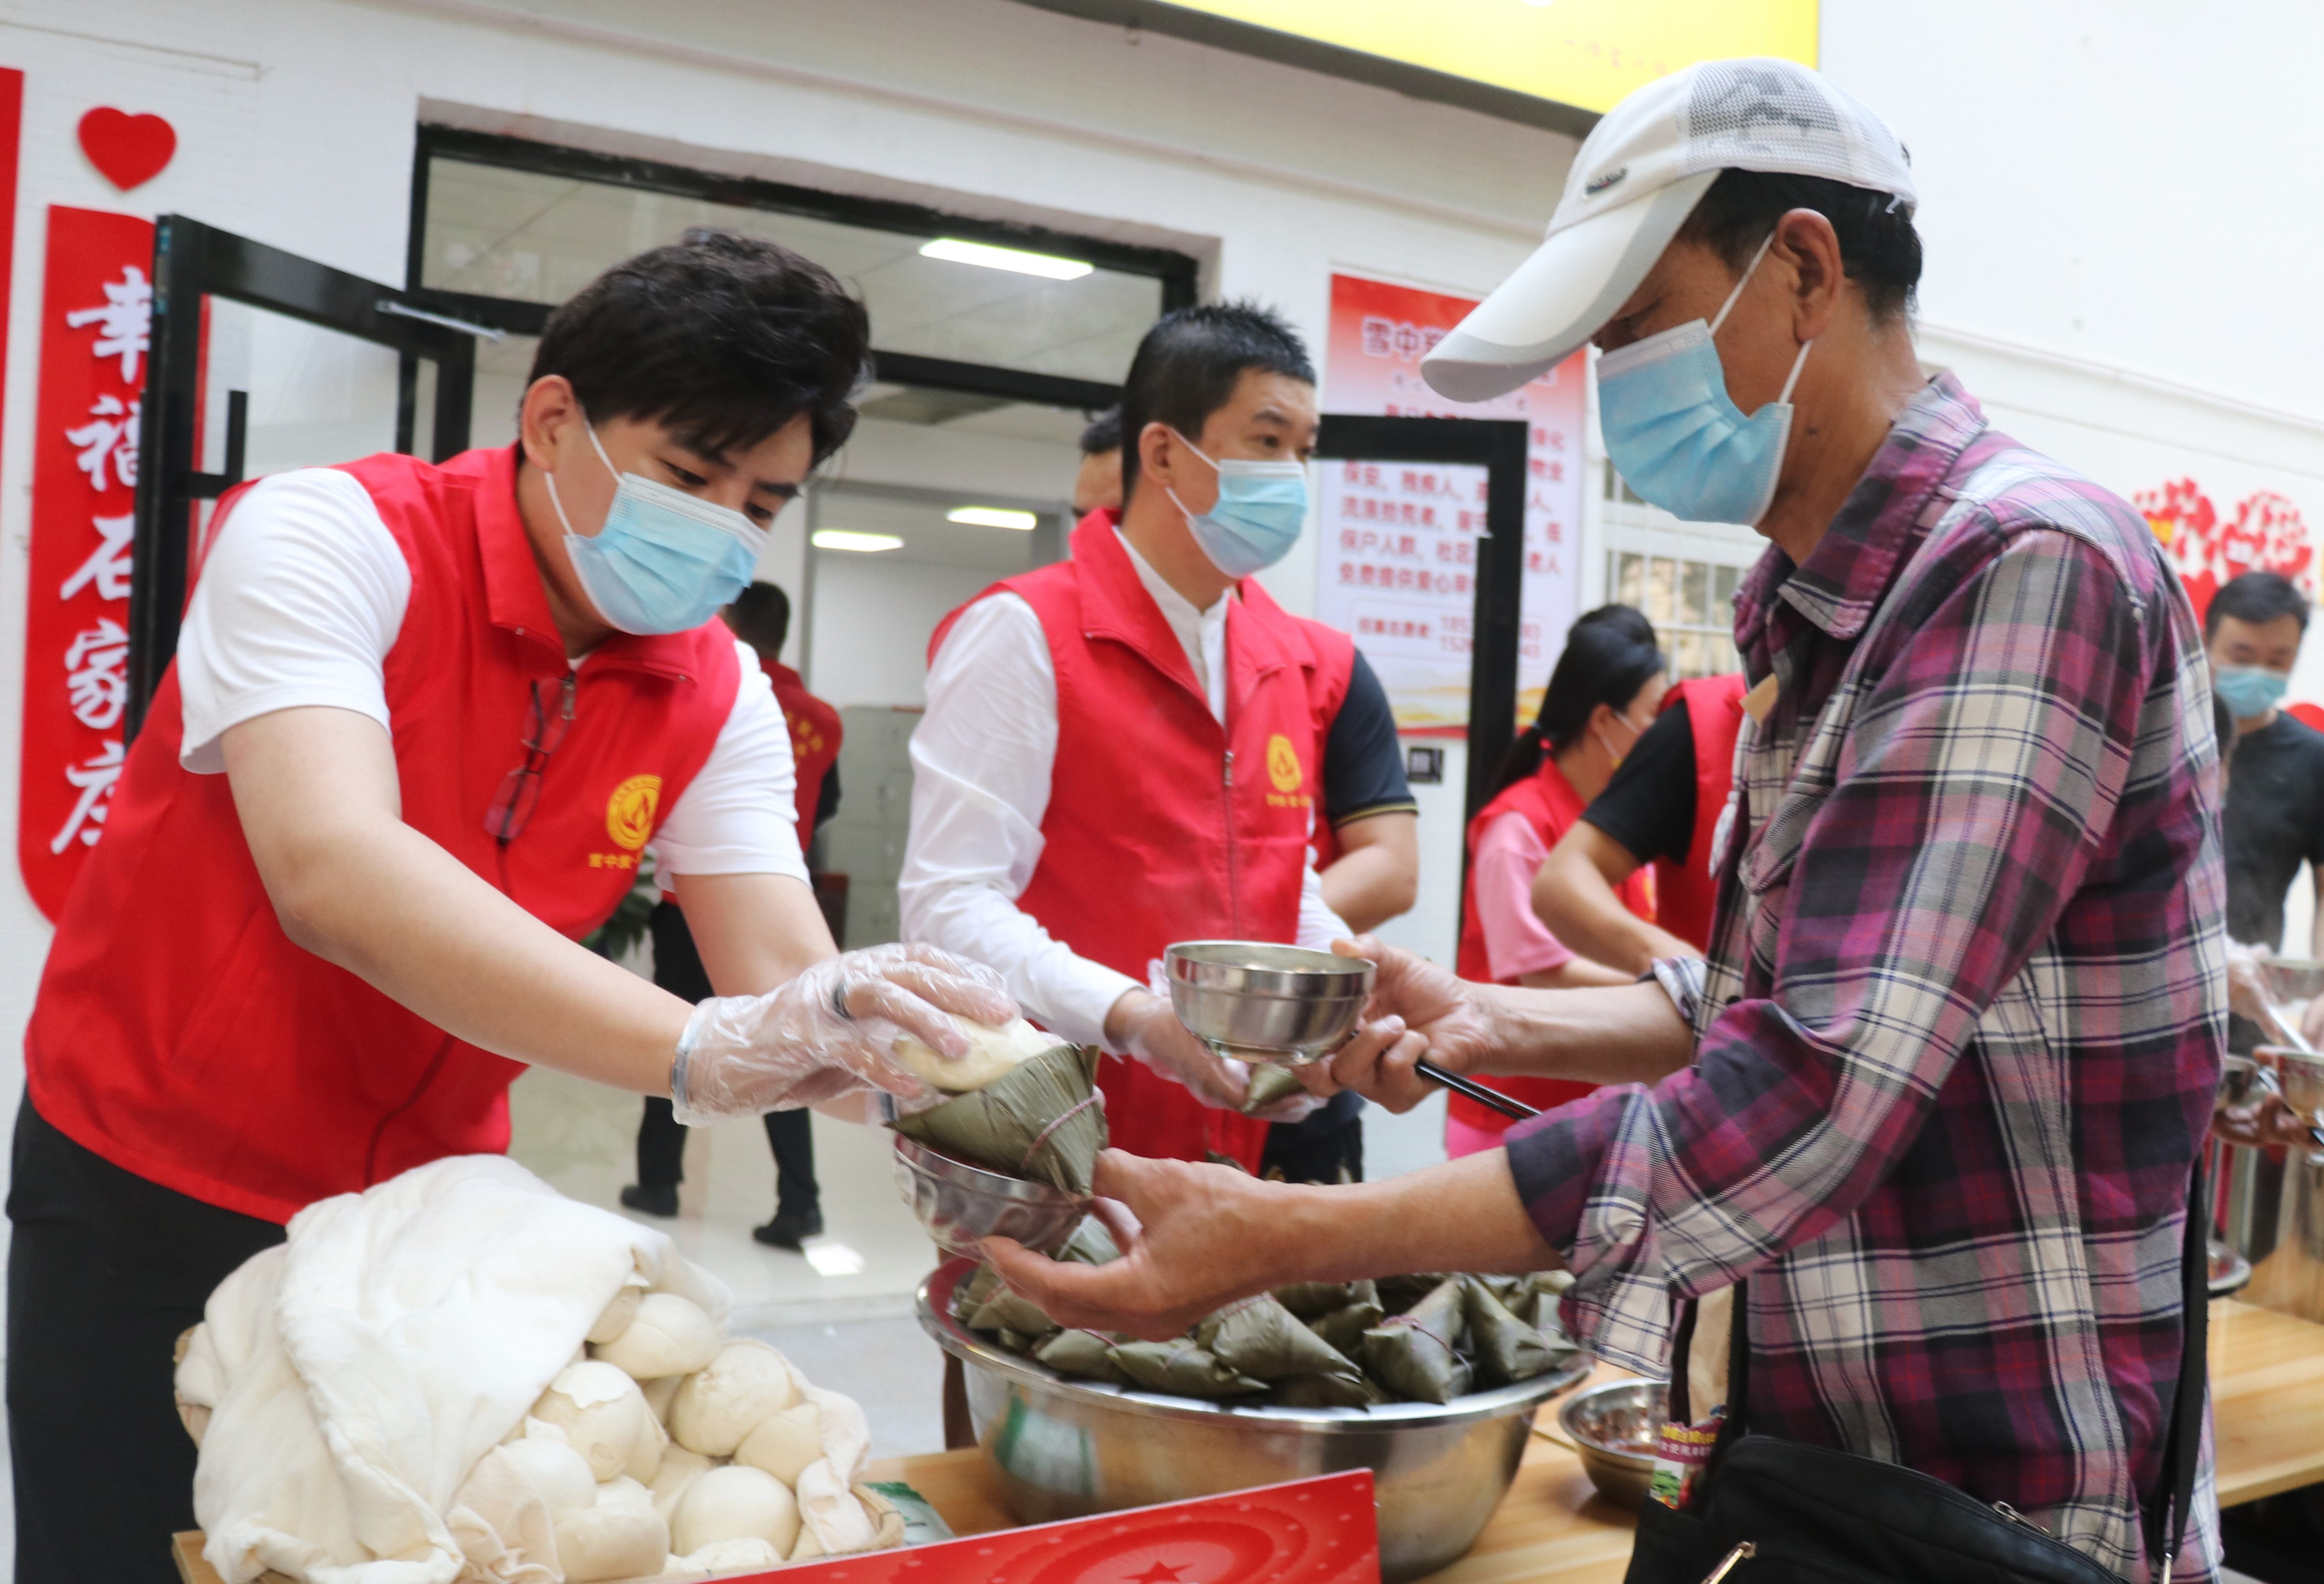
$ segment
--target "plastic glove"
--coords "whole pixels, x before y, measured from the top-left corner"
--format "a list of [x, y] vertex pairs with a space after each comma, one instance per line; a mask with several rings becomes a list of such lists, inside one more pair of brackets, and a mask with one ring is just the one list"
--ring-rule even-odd
[[2234, 1014], [2261, 1024], [2272, 1040], [2274, 1036], [2266, 987], [2259, 968], [2259, 961], [2268, 954], [2264, 948], [2257, 948], [2239, 942], [2229, 942], [2226, 949], [2229, 1007]]
[[814, 965], [771, 994], [763, 996], [716, 997], [699, 1003], [681, 1038], [671, 1076], [677, 1120], [690, 1125], [830, 1101], [855, 1090], [876, 1089], [894, 1097], [899, 1113], [929, 1107], [945, 1098], [890, 1060], [898, 1034], [909, 1032], [946, 1057], [966, 1055], [967, 1039], [953, 1015], [995, 1025], [1016, 1018], [1019, 1010], [992, 971], [931, 946], [890, 944], [846, 953]]
[[[1249, 1065], [1238, 1060], [1218, 1058], [1179, 1021], [1168, 1001], [1147, 992], [1125, 992], [1125, 998], [1136, 997], [1124, 1011], [1120, 1039], [1107, 1042], [1158, 1075], [1183, 1085], [1207, 1107], [1240, 1111], [1249, 1088]], [[1265, 1122], [1295, 1122], [1313, 1113], [1323, 1101], [1305, 1089], [1250, 1114]]]

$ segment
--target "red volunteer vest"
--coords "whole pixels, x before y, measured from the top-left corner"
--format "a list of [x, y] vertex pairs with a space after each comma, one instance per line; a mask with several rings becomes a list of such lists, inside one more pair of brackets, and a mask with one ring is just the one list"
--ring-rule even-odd
[[1707, 951], [1717, 897], [1719, 878], [1711, 873], [1711, 850], [1719, 819], [1731, 789], [1734, 754], [1743, 718], [1744, 678], [1731, 674], [1683, 681], [1668, 689], [1660, 708], [1666, 710], [1678, 699], [1686, 699], [1694, 755], [1696, 789], [1694, 824], [1683, 866], [1659, 857], [1654, 864], [1657, 922], [1662, 928]]
[[[1553, 848], [1584, 811], [1584, 803], [1546, 753], [1538, 773], [1503, 790], [1470, 822], [1466, 840], [1471, 865], [1484, 830], [1505, 813], [1517, 812], [1526, 818], [1545, 848]], [[1592, 1092], [1597, 1086], [1584, 1082], [1531, 1077], [1489, 1077], [1479, 1080], [1537, 1109], [1546, 1109]], [[1464, 886], [1462, 928], [1455, 969], [1462, 977], [1476, 982], [1492, 982], [1481, 919], [1477, 907], [1473, 866]], [[1471, 1126], [1497, 1133], [1508, 1128], [1511, 1120], [1464, 1096], [1449, 1096], [1450, 1114]], [[1627, 879], [1617, 894], [1635, 915], [1652, 920], [1655, 907], [1646, 875], [1639, 871]]]
[[835, 708], [807, 691], [798, 672], [773, 660], [761, 660], [761, 668], [769, 677], [788, 727], [795, 764], [798, 838], [803, 854], [811, 841], [824, 778], [840, 753], [843, 724]]
[[[994, 585], [1024, 597], [1041, 619], [1056, 673], [1059, 727], [1040, 861], [1017, 904], [1074, 952], [1146, 984], [1169, 943], [1198, 938], [1294, 941], [1322, 748], [1312, 690], [1321, 662], [1302, 624], [1282, 612], [1255, 580], [1245, 580], [1227, 626], [1227, 728], [1214, 720], [1177, 637], [1139, 579], [1109, 508], [1086, 517], [1071, 538], [1071, 559]], [[1198, 1161], [1213, 1150], [1258, 1170], [1267, 1124], [1202, 1104], [1185, 1088], [1128, 1058], [1108, 1055], [1099, 1069], [1112, 1145], [1146, 1156]], [[960, 612], [940, 623], [930, 643], [932, 659]]]
[[[25, 1041], [30, 1098], [43, 1119], [124, 1170], [209, 1203], [279, 1223], [317, 1199], [361, 1189], [444, 1155], [504, 1150], [509, 1135], [506, 1088], [522, 1066], [466, 1045], [284, 936], [245, 844], [226, 777], [180, 769], [181, 705], [175, 667], [167, 672], [126, 763], [100, 843], [71, 891], [48, 959]], [[578, 669], [572, 724], [548, 761], [528, 823], [503, 848], [484, 826], [505, 774], [521, 764], [532, 687], [553, 707], [569, 670], [515, 504], [514, 450], [472, 451], [439, 466], [387, 454], [344, 466], [369, 492], [412, 572], [409, 607], [383, 669], [404, 820], [554, 929], [576, 939], [600, 925], [631, 886], [647, 838], [705, 762], [733, 704], [741, 671], [732, 635], [716, 622], [669, 637], [613, 636]], [[233, 533], [228, 501], [217, 531]]]

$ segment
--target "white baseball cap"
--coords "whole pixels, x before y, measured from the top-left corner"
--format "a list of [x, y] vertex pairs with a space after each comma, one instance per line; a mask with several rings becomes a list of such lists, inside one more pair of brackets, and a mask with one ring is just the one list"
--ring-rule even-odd
[[1422, 373], [1432, 389], [1454, 401], [1475, 402], [1499, 397], [1537, 377], [1587, 342], [1636, 291], [1720, 171], [1730, 168], [1812, 176], [1895, 196], [1908, 215], [1918, 203], [1905, 148], [1886, 125], [1851, 96], [1812, 69], [1775, 57], [1699, 62], [1635, 90], [1598, 122], [1575, 159], [1542, 246], [1423, 358]]

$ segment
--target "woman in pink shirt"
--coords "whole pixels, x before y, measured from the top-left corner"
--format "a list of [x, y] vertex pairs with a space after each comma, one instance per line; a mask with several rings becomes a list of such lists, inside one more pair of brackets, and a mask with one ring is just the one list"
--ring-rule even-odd
[[[1520, 734], [1501, 767], [1497, 792], [1468, 827], [1470, 864], [1457, 970], [1463, 978], [1508, 985], [1562, 987], [1627, 984], [1632, 976], [1578, 956], [1560, 942], [1532, 910], [1531, 896], [1535, 875], [1565, 830], [1606, 785], [1615, 768], [1652, 721], [1668, 681], [1654, 627], [1644, 615], [1631, 607], [1610, 604], [1579, 617], [1551, 676], [1536, 724]], [[1475, 1101], [1455, 1094], [1449, 1099], [1447, 1152], [1455, 1156], [1498, 1146], [1509, 1120]], [[1543, 1110], [1589, 1092], [1591, 1085], [1537, 1078], [1499, 1078], [1480, 1080]], [[1642, 869], [1618, 889], [1625, 904], [1644, 919], [1654, 918], [1647, 873]]]

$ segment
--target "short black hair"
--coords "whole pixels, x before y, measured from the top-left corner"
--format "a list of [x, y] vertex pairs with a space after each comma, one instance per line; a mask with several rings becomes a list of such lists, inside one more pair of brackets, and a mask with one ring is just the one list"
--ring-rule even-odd
[[1741, 272], [1784, 214], [1801, 208], [1824, 215], [1836, 233], [1846, 276], [1858, 284], [1875, 323], [1904, 317], [1913, 310], [1923, 264], [1923, 245], [1909, 212], [1893, 195], [1818, 177], [1729, 168], [1721, 171], [1678, 231], [1676, 239], [1709, 245], [1734, 270]]
[[1227, 403], [1246, 370], [1275, 374], [1314, 384], [1316, 375], [1304, 342], [1278, 313], [1252, 301], [1191, 306], [1165, 315], [1143, 337], [1125, 380], [1119, 412], [1122, 458], [1122, 494], [1125, 504], [1132, 493], [1139, 468], [1139, 439], [1148, 423], [1164, 422], [1190, 441], [1196, 440], [1209, 417]]
[[1580, 738], [1597, 706], [1606, 703], [1620, 714], [1653, 676], [1668, 669], [1651, 621], [1636, 607], [1616, 604], [1599, 607], [1575, 619], [1548, 681], [1536, 723], [1519, 734], [1506, 755], [1496, 780], [1495, 793], [1537, 773], [1544, 757], [1561, 753]]
[[752, 581], [722, 611], [724, 621], [735, 635], [764, 655], [779, 655], [787, 639], [790, 611], [789, 598], [780, 586], [762, 581]]
[[1093, 457], [1120, 449], [1122, 445], [1121, 410], [1118, 404], [1096, 414], [1088, 421], [1079, 438], [1079, 449], [1084, 457]]
[[2310, 619], [2310, 601], [2291, 580], [2272, 570], [2251, 570], [2233, 578], [2216, 590], [2204, 616], [2206, 641], [2214, 636], [2221, 620], [2231, 617], [2251, 625], [2262, 625], [2288, 615], [2296, 617], [2303, 635]]
[[829, 271], [777, 243], [717, 228], [693, 228], [676, 244], [650, 249], [608, 269], [549, 316], [527, 384], [549, 375], [565, 376], [592, 422], [623, 418], [664, 422], [695, 450], [711, 458], [755, 445], [804, 413], [809, 418], [816, 462], [821, 463], [847, 440], [857, 419], [851, 399], [867, 366], [870, 342], [866, 309]]

